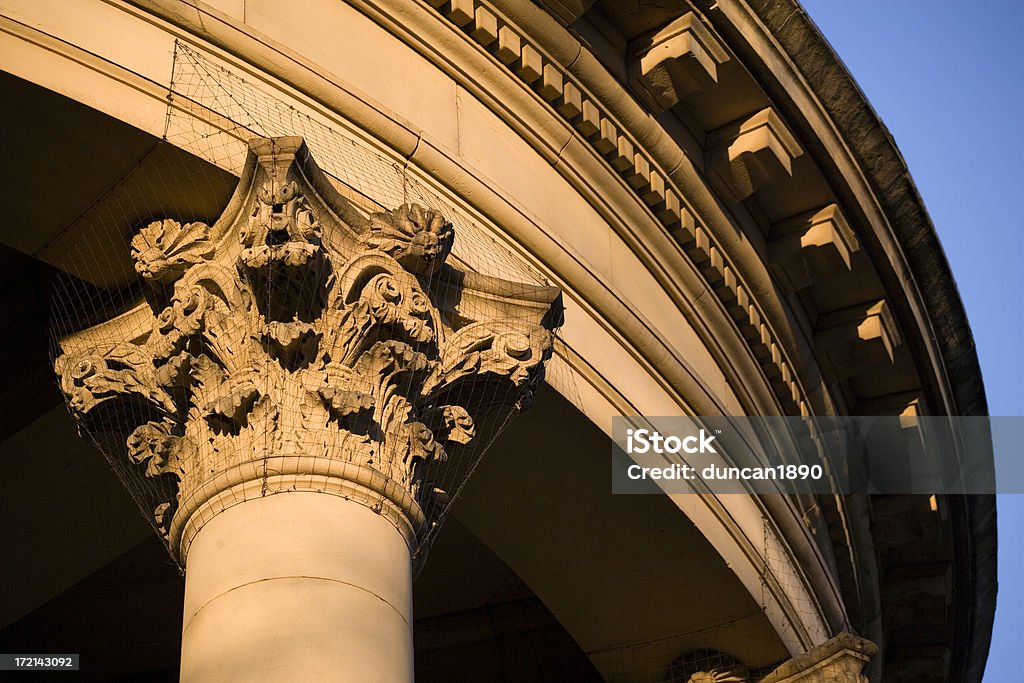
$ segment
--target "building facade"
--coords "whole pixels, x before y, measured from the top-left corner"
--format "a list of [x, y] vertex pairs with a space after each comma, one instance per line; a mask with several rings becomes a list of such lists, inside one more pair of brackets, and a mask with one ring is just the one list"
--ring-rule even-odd
[[[793, 1], [659, 2], [484, 0], [312, 0], [308, 2], [117, 0], [39, 3], [0, 1], [0, 45], [10, 206], [1, 252], [14, 289], [5, 316], [19, 332], [7, 338], [4, 453], [16, 473], [2, 507], [9, 544], [2, 649], [82, 650], [81, 672], [95, 680], [428, 680], [795, 681], [981, 681], [995, 603], [995, 522], [992, 496], [612, 494], [608, 459], [613, 416], [835, 415], [984, 416], [984, 391], [966, 317], [935, 232], [892, 139], [809, 18]], [[110, 461], [75, 436], [75, 419]]]

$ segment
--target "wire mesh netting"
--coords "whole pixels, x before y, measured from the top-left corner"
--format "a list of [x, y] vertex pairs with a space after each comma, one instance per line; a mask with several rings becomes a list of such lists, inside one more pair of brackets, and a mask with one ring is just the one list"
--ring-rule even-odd
[[[194, 516], [193, 527], [218, 511], [250, 498], [291, 490], [323, 490], [359, 500], [371, 488], [384, 496], [363, 501], [384, 515], [413, 517], [420, 560], [460, 489], [484, 452], [519, 408], [528, 403], [551, 349], [551, 287], [521, 256], [412, 174], [403, 160], [388, 157], [313, 110], [302, 111], [242, 75], [179, 41], [176, 48], [164, 139], [64, 233], [77, 236], [55, 244], [68, 275], [59, 282], [54, 305], [53, 354], [69, 404], [84, 434], [96, 443], [178, 562], [182, 519]], [[357, 480], [361, 487], [336, 489], [339, 480]], [[390, 499], [400, 514], [386, 510]]]
[[500, 244], [491, 234], [412, 175], [404, 160], [386, 157], [310, 110], [304, 111], [269, 94], [252, 81], [179, 41], [177, 45], [165, 133], [166, 140], [238, 176], [245, 162], [248, 139], [294, 135], [303, 137], [318, 163], [344, 197], [365, 211], [377, 211], [415, 202], [435, 210], [452, 222], [457, 236], [452, 255], [463, 268], [512, 281], [546, 284], [545, 278], [505, 244]]
[[757, 679], [767, 671], [752, 670], [731, 653], [749, 649], [751, 626], [764, 616], [759, 610], [746, 615], [694, 630], [625, 645], [612, 647], [588, 653], [591, 659], [608, 679], [633, 683], [746, 683]]

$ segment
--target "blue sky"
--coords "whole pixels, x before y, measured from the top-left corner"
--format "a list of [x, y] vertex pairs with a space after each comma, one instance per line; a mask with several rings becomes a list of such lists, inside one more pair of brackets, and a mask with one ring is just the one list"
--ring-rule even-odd
[[[803, 5], [850, 70], [893, 135], [904, 156], [931, 215], [950, 262], [971, 323], [984, 376], [991, 415], [1024, 415], [1024, 367], [1022, 307], [1017, 298], [1024, 289], [1024, 223], [1018, 204], [1023, 191], [1024, 136], [1019, 130], [1024, 117], [1024, 57], [1019, 34], [1024, 16], [1024, 4], [1016, 0], [992, 0], [966, 4], [949, 0], [869, 0], [855, 3], [832, 0], [807, 0]], [[999, 517], [999, 595], [994, 636], [984, 683], [1016, 683], [1022, 680], [1019, 651], [1024, 644], [1024, 495], [1002, 495], [997, 502]]]

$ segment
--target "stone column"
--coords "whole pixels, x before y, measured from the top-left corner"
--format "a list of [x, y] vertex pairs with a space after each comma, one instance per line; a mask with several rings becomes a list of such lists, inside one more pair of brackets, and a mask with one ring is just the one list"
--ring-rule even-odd
[[162, 220], [144, 227], [131, 242], [135, 267], [146, 286], [145, 302], [112, 320], [64, 338], [55, 365], [67, 401], [83, 430], [98, 441], [186, 572], [182, 681], [396, 681], [412, 679], [411, 556], [443, 508], [446, 461], [461, 459], [463, 471], [489, 416], [527, 405], [551, 351], [551, 330], [561, 322], [560, 296], [555, 288], [518, 284], [460, 270], [447, 262], [455, 237], [452, 225], [438, 212], [410, 203], [391, 211], [361, 212], [339, 195], [318, 168], [300, 138], [255, 139], [238, 190], [215, 225]]
[[184, 615], [181, 676], [182, 681], [332, 681], [411, 681], [413, 668], [412, 635], [412, 582], [407, 541], [385, 518], [364, 505], [339, 497], [307, 491], [258, 498], [228, 509], [212, 519], [195, 537], [189, 552]]

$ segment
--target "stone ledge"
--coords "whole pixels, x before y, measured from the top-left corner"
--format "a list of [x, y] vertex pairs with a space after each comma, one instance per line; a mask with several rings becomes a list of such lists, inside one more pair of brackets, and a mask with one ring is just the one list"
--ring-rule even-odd
[[878, 647], [872, 642], [848, 632], [842, 632], [831, 639], [784, 663], [763, 679], [759, 683], [865, 683], [868, 679], [861, 673], [869, 660], [877, 653]]

